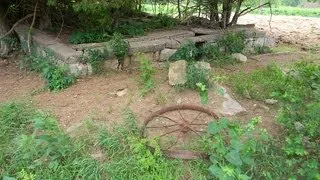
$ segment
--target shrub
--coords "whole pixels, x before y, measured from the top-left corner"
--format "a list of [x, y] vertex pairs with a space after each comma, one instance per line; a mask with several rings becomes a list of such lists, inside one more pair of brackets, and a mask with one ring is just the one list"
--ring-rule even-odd
[[37, 72], [41, 73], [41, 76], [45, 79], [46, 83], [46, 86], [49, 90], [56, 91], [64, 89], [70, 86], [75, 83], [76, 78], [72, 75], [70, 75], [66, 67], [56, 65], [50, 62], [54, 60], [54, 56], [48, 55], [45, 57], [36, 55], [32, 55], [24, 58], [22, 63], [24, 67]]
[[227, 54], [237, 53], [241, 53], [244, 49], [246, 45], [245, 39], [246, 41], [246, 36], [244, 31], [241, 31], [237, 33], [228, 32], [221, 38], [217, 41], [218, 46], [224, 49], [224, 52]]
[[102, 31], [89, 31], [85, 32], [81, 31], [76, 31], [72, 33], [68, 39], [68, 42], [72, 44], [92, 43], [102, 42], [106, 42], [109, 41], [111, 37], [106, 33]]
[[194, 90], [198, 90], [198, 88], [197, 83], [201, 83], [204, 86], [208, 88], [209, 86], [210, 88], [210, 71], [206, 69], [204, 69], [198, 66], [194, 63], [190, 63], [187, 68], [187, 80], [186, 87]]
[[144, 96], [150, 91], [155, 88], [155, 83], [153, 77], [152, 77], [155, 71], [150, 60], [147, 59], [144, 55], [140, 55], [140, 84], [143, 86], [141, 90], [141, 95]]
[[207, 150], [210, 157], [211, 165], [209, 168], [209, 175], [218, 179], [249, 179], [254, 173], [256, 162], [261, 160], [256, 156], [263, 153], [262, 145], [269, 139], [265, 131], [256, 131], [255, 126], [261, 121], [259, 118], [255, 118], [243, 128], [237, 123], [232, 123], [224, 118], [216, 122], [210, 122], [208, 126], [208, 136], [206, 140], [207, 142]]
[[116, 57], [119, 63], [118, 67], [119, 69], [119, 65], [123, 65], [124, 60], [127, 55], [128, 55], [129, 45], [129, 44], [124, 38], [121, 34], [115, 33], [110, 41], [110, 44], [114, 54]]
[[87, 62], [91, 64], [92, 70], [94, 74], [98, 74], [102, 72], [104, 64], [104, 60], [108, 57], [108, 52], [105, 48], [103, 51], [103, 52], [100, 50], [90, 50], [92, 49], [88, 50], [88, 55]]
[[208, 62], [213, 65], [218, 67], [230, 64], [232, 64], [236, 63], [236, 60], [230, 55], [223, 52], [221, 52], [221, 48], [218, 45], [210, 43], [205, 43], [202, 47], [200, 51], [201, 51], [202, 59], [207, 62]]
[[272, 51], [270, 47], [266, 46], [254, 46], [254, 49], [256, 54], [260, 54], [271, 53]]
[[197, 60], [196, 59], [199, 55], [199, 51], [198, 49], [193, 42], [189, 41], [189, 42], [181, 46], [169, 59], [170, 60], [185, 60], [189, 62], [193, 61]]

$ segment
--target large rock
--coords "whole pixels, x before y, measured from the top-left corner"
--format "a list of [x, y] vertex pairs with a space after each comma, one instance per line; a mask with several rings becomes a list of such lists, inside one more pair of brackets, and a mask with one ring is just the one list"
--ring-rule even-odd
[[232, 116], [236, 115], [240, 113], [246, 112], [246, 109], [240, 105], [240, 103], [233, 99], [229, 94], [225, 93], [224, 96], [225, 100], [222, 105], [222, 112], [220, 112], [224, 115], [228, 115]]
[[247, 59], [248, 60], [246, 56], [240, 53], [236, 53], [232, 54], [232, 57], [236, 59], [237, 61], [245, 63], [246, 61], [247, 63]]
[[160, 56], [160, 61], [165, 61], [169, 59], [177, 50], [175, 49], [165, 49], [161, 51]]
[[175, 62], [174, 62], [170, 64], [168, 76], [169, 78], [169, 84], [173, 86], [176, 85], [182, 85], [186, 83], [187, 81], [187, 62], [184, 60], [180, 60]]

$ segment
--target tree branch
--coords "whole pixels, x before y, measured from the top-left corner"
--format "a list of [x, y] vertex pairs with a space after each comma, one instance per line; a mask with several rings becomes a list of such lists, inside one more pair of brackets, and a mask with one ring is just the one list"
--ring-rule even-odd
[[250, 7], [245, 9], [240, 12], [239, 16], [242, 16], [247, 14], [251, 12], [264, 6], [269, 5], [269, 7], [271, 3], [270, 2], [266, 2], [268, 3], [265, 3], [254, 8], [252, 8]]
[[27, 15], [16, 22], [8, 32], [4, 35], [0, 37], [0, 40], [11, 34], [14, 30], [14, 28], [20, 24], [20, 23], [33, 16], [33, 14], [29, 14]]
[[31, 32], [33, 27], [35, 23], [36, 16], [38, 4], [38, 0], [36, 4], [36, 6], [35, 4], [33, 15], [33, 19], [29, 29], [28, 36], [28, 42], [27, 40], [28, 44], [28, 51], [30, 55], [31, 53]]

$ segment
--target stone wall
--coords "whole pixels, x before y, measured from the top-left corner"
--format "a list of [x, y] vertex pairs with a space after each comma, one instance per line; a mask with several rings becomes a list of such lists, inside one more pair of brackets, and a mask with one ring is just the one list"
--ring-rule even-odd
[[[33, 52], [38, 55], [45, 56], [49, 56], [53, 55], [55, 57], [54, 60], [58, 65], [67, 66], [72, 74], [76, 76], [81, 76], [90, 75], [92, 72], [90, 64], [83, 63], [81, 60], [82, 52], [78, 51], [67, 45], [63, 43], [61, 43], [54, 37], [45, 33], [45, 32], [36, 29], [32, 29], [32, 35], [31, 44]], [[18, 35], [23, 51], [26, 52], [28, 51], [27, 47], [28, 41], [28, 35], [29, 27], [25, 25], [20, 25], [15, 28], [15, 31]]]
[[[215, 30], [202, 28], [180, 29], [149, 33], [147, 36], [127, 39], [130, 45], [128, 58], [126, 58], [125, 64], [128, 66], [132, 65], [136, 60], [136, 54], [140, 53], [144, 53], [154, 61], [161, 61], [165, 60], [173, 54], [180, 46], [189, 41], [197, 43], [206, 43], [204, 42], [214, 43], [228, 31], [236, 32], [244, 30], [249, 38], [248, 46], [263, 45], [271, 47], [275, 45], [275, 41], [272, 39], [266, 36], [265, 32], [254, 29], [254, 26], [239, 26], [229, 30]], [[48, 56], [47, 51], [52, 52], [58, 64], [65, 65], [69, 67], [71, 73], [77, 76], [82, 76], [89, 75], [93, 72], [90, 65], [80, 60], [84, 52], [89, 49], [102, 49], [107, 50], [110, 58], [107, 62], [107, 66], [116, 66], [116, 61], [112, 54], [112, 50], [107, 42], [101, 43], [93, 43], [74, 45], [63, 44], [53, 37], [37, 29], [32, 29], [32, 43], [35, 48], [37, 53], [43, 56]], [[19, 25], [15, 29], [21, 41], [22, 47], [26, 47], [29, 27], [24, 25]], [[28, 49], [22, 48], [26, 51]]]

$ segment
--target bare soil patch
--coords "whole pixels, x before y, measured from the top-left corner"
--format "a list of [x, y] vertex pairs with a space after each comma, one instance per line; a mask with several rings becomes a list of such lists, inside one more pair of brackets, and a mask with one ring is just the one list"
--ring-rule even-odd
[[320, 18], [303, 17], [295, 16], [272, 16], [270, 21], [270, 17], [271, 16], [255, 15], [248, 14], [248, 15], [243, 16], [239, 19], [239, 23], [243, 24], [254, 23], [256, 27], [262, 30], [267, 31], [269, 35], [270, 35], [280, 42], [292, 44], [296, 44], [307, 47], [314, 46], [320, 46]]
[[[131, 74], [110, 70], [104, 75], [79, 79], [77, 83], [69, 88], [60, 92], [38, 92], [44, 85], [38, 74], [22, 71], [13, 62], [8, 65], [0, 67], [0, 101], [4, 101], [26, 97], [30, 98], [38, 107], [52, 112], [58, 119], [62, 128], [68, 131], [77, 127], [85, 120], [91, 119], [98, 123], [105, 124], [110, 124], [117, 123], [122, 121], [123, 113], [126, 108], [131, 109], [136, 116], [139, 124], [140, 124], [153, 112], [166, 106], [178, 104], [194, 104], [203, 106], [220, 115], [222, 102], [224, 101], [223, 95], [221, 95], [215, 87], [211, 88], [209, 94], [209, 103], [206, 105], [201, 105], [198, 93], [194, 91], [188, 90], [181, 91], [176, 88], [171, 87], [168, 83], [167, 74], [167, 70], [161, 66], [157, 66], [156, 78], [156, 87], [154, 91], [150, 93], [145, 97], [141, 97], [139, 87], [139, 73], [136, 72]], [[241, 105], [248, 111], [228, 118], [245, 122], [254, 117], [261, 116], [263, 122], [261, 126], [267, 129], [271, 134], [275, 134], [279, 132], [279, 125], [274, 121], [278, 108], [277, 106], [268, 106], [262, 102], [239, 98], [227, 88], [227, 92], [238, 100]], [[215, 75], [222, 75], [226, 73], [235, 73], [242, 70], [249, 71], [259, 68], [271, 63], [284, 64], [295, 62], [303, 58], [295, 54], [284, 54], [275, 56], [261, 55], [251, 58], [248, 63], [231, 66], [223, 68], [214, 68], [213, 70]], [[115, 94], [120, 89], [127, 89], [127, 93], [120, 97]], [[37, 93], [31, 93], [36, 91]]]

